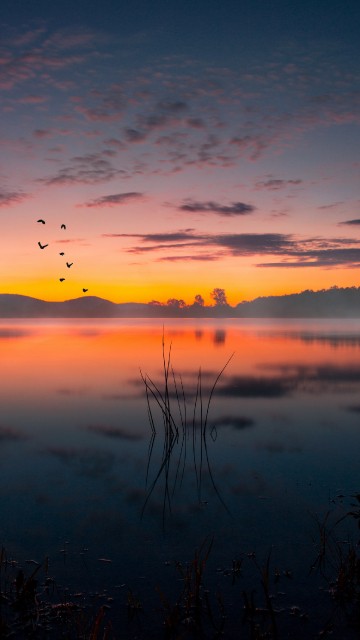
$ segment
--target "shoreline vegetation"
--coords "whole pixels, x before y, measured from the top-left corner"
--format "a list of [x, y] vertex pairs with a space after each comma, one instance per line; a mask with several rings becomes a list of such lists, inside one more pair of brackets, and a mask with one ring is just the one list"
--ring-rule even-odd
[[360, 287], [341, 288], [334, 286], [329, 289], [317, 291], [307, 290], [297, 293], [279, 296], [259, 297], [251, 301], [244, 301], [234, 306], [228, 304], [225, 289], [214, 289], [211, 296], [215, 304], [206, 306], [201, 295], [195, 296], [194, 302], [188, 305], [181, 299], [171, 298], [165, 304], [154, 300], [148, 303], [117, 303], [95, 296], [86, 296], [61, 302], [51, 302], [16, 294], [0, 293], [0, 318], [69, 318], [73, 317], [106, 318], [360, 318]]
[[[237, 557], [230, 558], [227, 566], [209, 567], [214, 545], [222, 543], [210, 536], [204, 539], [187, 558], [166, 562], [166, 572], [172, 572], [171, 585], [164, 585], [164, 567], [159, 567], [159, 574], [152, 576], [151, 595], [145, 593], [141, 584], [123, 584], [119, 597], [110, 586], [94, 591], [80, 591], [58, 581], [52, 573], [52, 561], [47, 556], [42, 563], [30, 559], [22, 563], [11, 557], [3, 546], [0, 551], [0, 638], [52, 640], [187, 640], [304, 640], [318, 640], [328, 638], [354, 640], [360, 636], [360, 493], [349, 496], [337, 496], [334, 509], [317, 522], [317, 537], [313, 541], [312, 554], [305, 569], [306, 583], [278, 558], [274, 559], [271, 550], [261, 559], [253, 552], [240, 551]], [[351, 522], [351, 530], [343, 524]]]

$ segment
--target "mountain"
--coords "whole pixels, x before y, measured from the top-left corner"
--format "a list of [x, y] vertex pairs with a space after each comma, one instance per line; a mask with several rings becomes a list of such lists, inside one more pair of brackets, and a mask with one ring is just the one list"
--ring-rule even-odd
[[349, 288], [332, 287], [331, 289], [318, 291], [307, 290], [300, 293], [281, 296], [260, 297], [250, 301], [242, 302], [234, 307], [229, 305], [207, 306], [192, 305], [179, 308], [167, 305], [138, 303], [123, 303], [119, 304], [94, 296], [86, 296], [62, 302], [50, 302], [26, 296], [13, 294], [0, 294], [0, 318], [33, 318], [37, 317], [46, 318], [56, 317], [65, 318], [94, 318], [98, 317], [117, 318], [145, 317], [154, 318], [170, 317], [179, 318], [209, 317], [218, 318], [224, 317], [253, 318], [265, 317], [288, 318], [360, 318], [360, 288], [353, 287]]

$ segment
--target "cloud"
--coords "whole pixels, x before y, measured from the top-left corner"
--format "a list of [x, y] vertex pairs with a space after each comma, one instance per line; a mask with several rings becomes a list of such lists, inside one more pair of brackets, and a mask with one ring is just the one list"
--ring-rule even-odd
[[103, 157], [105, 153], [101, 153], [86, 154], [82, 156], [76, 156], [72, 158], [69, 165], [59, 170], [55, 175], [38, 179], [39, 182], [49, 186], [79, 184], [93, 184], [106, 182], [120, 175], [125, 174], [125, 171], [117, 169], [108, 160]]
[[127, 142], [132, 143], [141, 143], [146, 140], [147, 137], [147, 133], [133, 128], [125, 128], [124, 131], [125, 138]]
[[218, 215], [228, 217], [241, 215], [246, 215], [253, 212], [256, 208], [252, 205], [239, 202], [234, 202], [230, 205], [223, 205], [213, 201], [202, 202], [198, 201], [188, 200], [185, 203], [179, 206], [177, 210], [188, 212], [208, 212], [218, 214]]
[[127, 192], [125, 193], [113, 194], [105, 196], [100, 197], [89, 201], [85, 203], [81, 206], [91, 207], [112, 206], [122, 205], [130, 201], [135, 200], [140, 200], [144, 198], [144, 194], [140, 192]]
[[295, 251], [287, 255], [295, 255], [296, 260], [288, 259], [286, 256], [283, 261], [262, 263], [257, 264], [258, 267], [294, 268], [315, 267], [323, 267], [328, 268], [342, 266], [347, 266], [356, 267], [360, 266], [360, 248], [344, 248], [334, 249], [331, 248], [323, 250]]
[[165, 251], [176, 248], [180, 251], [191, 247], [193, 253], [184, 255], [180, 253], [178, 255], [162, 256], [160, 260], [204, 260], [208, 259], [213, 260], [220, 255], [225, 256], [243, 257], [248, 256], [277, 256], [281, 259], [276, 261], [255, 263], [259, 267], [280, 267], [284, 268], [301, 267], [318, 267], [333, 268], [339, 266], [357, 267], [360, 263], [360, 254], [359, 241], [351, 238], [302, 238], [289, 234], [274, 233], [254, 234], [201, 234], [190, 228], [176, 232], [145, 234], [103, 234], [103, 237], [140, 239], [141, 243], [126, 250], [130, 253], [139, 254], [157, 251]]
[[304, 182], [300, 179], [293, 179], [287, 180], [271, 178], [265, 181], [259, 181], [255, 183], [255, 187], [258, 189], [279, 190], [284, 188], [288, 186], [298, 186]]
[[339, 225], [343, 225], [354, 226], [360, 225], [360, 219], [353, 219], [345, 221], [339, 223]]
[[33, 136], [36, 138], [42, 139], [51, 137], [52, 135], [52, 131], [48, 129], [37, 129], [33, 131]]
[[24, 200], [29, 197], [28, 195], [20, 191], [10, 191], [2, 190], [4, 191], [0, 191], [0, 207], [5, 206], [16, 204]]
[[215, 253], [208, 253], [206, 254], [189, 255], [169, 256], [163, 257], [158, 259], [159, 262], [166, 261], [170, 262], [189, 261], [215, 261], [221, 259], [224, 255], [221, 253], [213, 254]]

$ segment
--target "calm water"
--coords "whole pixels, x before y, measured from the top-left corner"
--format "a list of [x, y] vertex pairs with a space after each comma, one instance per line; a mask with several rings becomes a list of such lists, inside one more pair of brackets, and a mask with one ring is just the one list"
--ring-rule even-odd
[[[110, 595], [119, 604], [129, 588], [143, 598], [156, 601], [154, 585], [174, 594], [179, 586], [174, 562], [190, 560], [203, 541], [214, 539], [209, 565], [209, 583], [234, 598], [226, 571], [234, 560], [255, 556], [261, 564], [271, 551], [274, 566], [283, 576], [290, 568], [297, 579], [297, 605], [312, 607], [313, 598], [305, 579], [314, 558], [317, 520], [333, 508], [343, 515], [337, 496], [360, 492], [360, 327], [357, 321], [165, 321], [165, 328], [157, 321], [140, 320], [0, 321], [1, 372], [0, 464], [0, 543], [20, 562], [50, 558], [50, 567], [63, 585], [67, 581], [75, 589]], [[166, 352], [171, 344], [171, 359], [180, 393], [182, 380], [187, 403], [187, 439], [174, 444], [167, 476], [161, 470], [164, 442], [162, 419], [154, 404], [156, 434], [152, 449], [143, 375], [147, 374], [159, 389], [163, 388], [162, 353], [163, 330]], [[200, 367], [203, 407], [218, 373], [234, 353], [218, 383], [210, 409], [205, 442], [201, 438], [200, 398], [194, 421], [192, 416]], [[293, 581], [281, 586], [292, 597]], [[171, 390], [174, 415], [178, 418], [178, 406]]]

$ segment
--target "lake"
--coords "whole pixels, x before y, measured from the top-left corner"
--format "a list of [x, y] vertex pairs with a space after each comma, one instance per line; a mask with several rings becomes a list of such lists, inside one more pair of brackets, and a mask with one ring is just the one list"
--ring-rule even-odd
[[[204, 589], [212, 604], [203, 605], [205, 637], [214, 637], [216, 625], [224, 624], [224, 637], [238, 638], [241, 624], [250, 637], [314, 638], [331, 622], [329, 629], [341, 627], [341, 638], [357, 637], [341, 607], [335, 617], [334, 594], [328, 576], [310, 568], [319, 558], [320, 534], [328, 511], [332, 523], [346, 515], [360, 488], [360, 326], [357, 320], [163, 320], [86, 320], [1, 320], [0, 515], [0, 543], [16, 566], [28, 573], [40, 564], [37, 576], [41, 587], [51, 577], [53, 603], [67, 598], [95, 610], [105, 604], [107, 619], [122, 627], [122, 637], [160, 637], [156, 625], [161, 618], [161, 629], [170, 609], [168, 603], [178, 601], [198, 553], [207, 562]], [[329, 572], [339, 560], [339, 539], [357, 532], [351, 517], [344, 519], [331, 540], [333, 554]], [[191, 611], [185, 607], [179, 629], [194, 633]], [[267, 599], [263, 573], [269, 560], [271, 600]], [[167, 387], [164, 391], [163, 340], [166, 370], [170, 362]], [[276, 609], [276, 631], [271, 601]], [[208, 397], [213, 393], [207, 417]]]

